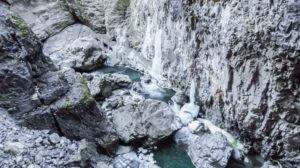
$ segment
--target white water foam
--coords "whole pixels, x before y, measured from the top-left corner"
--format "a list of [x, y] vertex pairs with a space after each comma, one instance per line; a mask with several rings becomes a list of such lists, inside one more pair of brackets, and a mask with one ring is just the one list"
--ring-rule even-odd
[[154, 57], [152, 62], [152, 66], [150, 74], [155, 78], [162, 79], [163, 70], [162, 63], [162, 30], [158, 29], [155, 35], [155, 46], [154, 44], [155, 50]]

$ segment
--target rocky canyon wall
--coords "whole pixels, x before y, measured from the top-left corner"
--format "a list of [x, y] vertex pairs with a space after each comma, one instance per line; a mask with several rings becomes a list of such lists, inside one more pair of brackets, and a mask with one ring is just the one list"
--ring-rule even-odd
[[[295, 0], [283, 1], [261, 0], [220, 1], [216, 0], [134, 0], [130, 1], [124, 0], [115, 1], [114, 7], [104, 12], [105, 16], [107, 33], [111, 38], [116, 40], [111, 56], [112, 64], [126, 65], [143, 70], [160, 80], [167, 81], [175, 88], [179, 90], [187, 90], [192, 80], [197, 82], [197, 101], [201, 108], [202, 117], [208, 118], [218, 125], [229, 130], [234, 130], [247, 145], [252, 146], [254, 150], [272, 158], [287, 163], [299, 163], [300, 95], [299, 85], [300, 73], [300, 40], [299, 36], [300, 22], [300, 2]], [[120, 3], [125, 8], [119, 9]]]
[[[109, 50], [105, 52], [109, 58], [109, 65], [126, 65], [150, 74], [163, 83], [167, 83], [176, 90], [183, 90], [188, 93], [192, 81], [196, 82], [196, 100], [201, 109], [200, 117], [207, 118], [219, 126], [237, 135], [251, 149], [273, 159], [281, 161], [286, 167], [300, 164], [300, 88], [300, 0], [294, 0], [92, 0], [26, 1], [10, 0], [9, 2], [29, 24], [35, 34], [47, 44], [47, 39], [68, 26], [77, 22], [84, 24], [97, 33]], [[52, 6], [47, 8], [40, 8], [44, 4]], [[31, 22], [34, 17], [36, 22]]]

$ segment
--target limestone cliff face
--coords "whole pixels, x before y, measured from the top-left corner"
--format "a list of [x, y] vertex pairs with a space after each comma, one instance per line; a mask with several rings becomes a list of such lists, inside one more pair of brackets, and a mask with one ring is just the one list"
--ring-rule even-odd
[[[156, 0], [60, 0], [55, 2], [60, 4], [55, 9], [61, 11], [65, 17], [57, 20], [67, 19], [69, 25], [76, 20], [88, 26], [97, 33], [101, 33], [109, 39], [106, 44], [111, 48], [109, 64], [114, 65], [127, 65], [150, 74], [164, 83], [168, 83], [177, 90], [188, 91], [193, 79], [196, 83], [196, 100], [201, 108], [201, 117], [208, 118], [218, 125], [240, 136], [242, 140], [256, 151], [261, 152], [264, 156], [279, 160], [287, 167], [300, 164], [300, 88], [300, 0], [294, 0]], [[42, 32], [40, 39], [43, 40], [54, 32], [58, 32], [68, 24], [56, 26], [58, 30], [52, 30], [47, 33], [42, 33], [50, 28], [31, 24], [34, 32]], [[49, 19], [47, 25], [61, 25], [55, 20]], [[38, 12], [33, 13], [37, 18], [44, 19]], [[40, 0], [41, 4], [49, 4], [48, 0]], [[74, 19], [65, 12], [73, 13]], [[31, 16], [19, 14], [26, 19]]]
[[300, 92], [299, 87], [300, 81], [300, 2], [296, 0], [282, 1], [258, 0], [225, 1], [211, 0], [133, 0], [129, 1], [123, 0], [109, 2], [107, 11], [115, 11], [119, 5], [129, 3], [123, 12], [111, 12], [105, 14], [108, 33], [112, 39], [116, 39], [117, 44], [113, 46], [112, 58], [111, 63], [128, 65], [145, 71], [160, 79], [165, 79], [175, 88], [182, 90], [188, 90], [191, 80], [195, 80], [197, 84], [197, 100], [202, 110], [202, 117], [208, 118], [217, 124], [239, 134], [241, 139], [265, 156], [269, 156], [284, 162], [287, 166], [291, 163], [300, 163], [299, 153], [300, 121]]

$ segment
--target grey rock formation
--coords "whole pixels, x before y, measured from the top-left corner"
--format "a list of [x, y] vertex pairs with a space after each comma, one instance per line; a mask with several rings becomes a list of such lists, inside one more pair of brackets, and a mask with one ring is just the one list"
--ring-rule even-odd
[[103, 148], [109, 151], [114, 152], [118, 144], [118, 139], [112, 124], [106, 118], [102, 111], [98, 107], [95, 101], [91, 95], [88, 87], [84, 80], [84, 78], [73, 70], [70, 69], [63, 72], [67, 81], [71, 87], [70, 91], [62, 98], [58, 100], [50, 106], [51, 112], [53, 113], [60, 130], [64, 136], [73, 139], [79, 140], [85, 138], [90, 141], [95, 142]]
[[60, 4], [59, 1], [37, 0], [23, 1], [25, 0], [10, 0], [11, 8], [12, 10], [17, 12], [17, 14], [23, 18], [27, 24], [33, 31], [39, 39], [43, 41], [52, 36], [58, 33], [66, 27], [74, 23], [75, 21], [71, 13]]
[[1, 2], [0, 7], [0, 30], [1, 28], [0, 37], [0, 56], [1, 54], [0, 63], [0, 76], [1, 80], [0, 85], [0, 106], [9, 109], [11, 113], [21, 112], [19, 113], [27, 112], [37, 107], [40, 103], [37, 97], [33, 82], [33, 78], [39, 76], [45, 72], [53, 69], [49, 60], [49, 58], [43, 56], [41, 52], [42, 46], [38, 39], [33, 34], [31, 30], [25, 25], [23, 20], [18, 17], [5, 6]]
[[100, 36], [95, 33], [88, 27], [80, 24], [76, 24], [71, 26], [70, 26], [65, 29], [57, 35], [53, 36], [46, 41], [43, 48], [43, 53], [47, 56], [51, 58], [52, 60], [60, 69], [65, 68], [73, 68], [79, 71], [90, 71], [97, 68], [101, 67], [105, 61], [106, 57], [106, 49], [103, 43], [100, 39]]
[[124, 167], [133, 168], [139, 168], [140, 166], [140, 162], [136, 154], [134, 153], [129, 153], [127, 154], [126, 154], [119, 156], [116, 158], [115, 158], [113, 166], [115, 168], [126, 168]]
[[[299, 10], [300, 6], [298, 0], [292, 0], [281, 2], [258, 0], [251, 1], [243, 0], [238, 2], [234, 1], [190, 0], [183, 1], [174, 0], [132, 0], [125, 10], [125, 15], [117, 15], [113, 11], [115, 2], [111, 2], [105, 13], [107, 25], [107, 31], [112, 27], [110, 34], [117, 42], [113, 47], [114, 51], [111, 56], [112, 62], [141, 69], [159, 78], [163, 77], [167, 79], [172, 86], [178, 90], [188, 90], [192, 79], [196, 80], [197, 93], [196, 98], [204, 115], [216, 124], [239, 134], [245, 143], [253, 147], [255, 151], [260, 152], [266, 157], [275, 157], [288, 166], [292, 163], [299, 164], [299, 148], [297, 144], [299, 135], [299, 71], [300, 66], [299, 59], [300, 52], [299, 47]], [[121, 16], [126, 19], [114, 19], [116, 15]]]
[[25, 146], [22, 143], [18, 142], [6, 142], [4, 145], [4, 152], [11, 153], [15, 155], [18, 155], [23, 153], [24, 151]]
[[97, 100], [103, 100], [106, 98], [107, 98], [112, 95], [114, 90], [125, 88], [127, 88], [131, 85], [132, 81], [131, 80], [127, 75], [120, 74], [114, 73], [116, 74], [104, 74], [94, 73], [88, 74], [84, 73], [83, 76], [86, 81], [88, 87], [92, 96]]
[[262, 167], [263, 168], [278, 168], [280, 167], [276, 165], [275, 166], [272, 162], [268, 161], [264, 163]]
[[63, 73], [53, 72], [48, 72], [35, 80], [36, 84], [37, 82], [38, 97], [42, 102], [43, 104], [48, 105], [52, 103], [56, 100], [64, 95], [68, 92], [69, 88], [69, 86], [65, 78]]
[[189, 147], [188, 153], [194, 165], [198, 168], [217, 168], [215, 167], [221, 168], [225, 168], [229, 159], [231, 156], [233, 149], [232, 145], [227, 141], [226, 137], [221, 134], [221, 133], [217, 132], [216, 134], [203, 134], [202, 136], [198, 136], [197, 138]]
[[81, 1], [75, 0], [63, 0], [63, 5], [72, 13], [74, 13], [77, 18], [78, 19], [90, 27], [94, 30], [100, 33], [106, 33], [105, 18], [105, 9], [106, 5], [112, 3], [106, 0], [95, 1], [85, 0]]
[[188, 102], [188, 98], [184, 92], [178, 92], [170, 99], [173, 101], [178, 104], [182, 106], [183, 105]]
[[71, 141], [61, 136], [56, 142], [58, 143], [50, 143], [50, 136], [49, 131], [43, 130], [45, 131], [30, 130], [24, 127], [21, 127], [15, 124], [14, 119], [10, 118], [5, 110], [0, 108], [0, 167], [29, 167], [33, 168], [46, 167], [68, 167], [68, 165], [75, 165], [79, 166], [81, 162], [81, 142], [77, 141]]
[[[72, 70], [50, 71], [55, 69], [50, 60], [43, 55], [41, 44], [28, 27], [24, 23], [24, 21], [8, 10], [9, 9], [0, 2], [0, 8], [1, 12], [0, 17], [1, 37], [0, 36], [1, 46], [0, 73], [1, 79], [0, 88], [1, 92], [0, 101], [0, 106], [9, 109], [9, 112], [18, 120], [17, 123], [35, 129], [49, 129], [54, 132], [58, 132], [71, 139], [81, 140], [85, 138], [90, 141], [95, 142], [104, 149], [110, 151], [114, 151], [118, 144], [118, 139], [112, 124], [105, 117], [90, 94], [89, 89], [81, 75]], [[96, 53], [93, 47], [87, 48], [83, 46], [86, 49], [91, 51], [92, 55]], [[51, 135], [50, 143], [57, 143]], [[83, 35], [85, 31], [80, 29]], [[98, 57], [103, 57], [99, 54]]]
[[[300, 164], [299, 128], [300, 122], [299, 114], [300, 110], [299, 99], [300, 40], [299, 36], [300, 22], [299, 18], [300, 4], [298, 0], [277, 1], [257, 0], [225, 1], [213, 0], [139, 0], [87, 1], [65, 0], [60, 2], [83, 23], [89, 26], [94, 30], [103, 33], [107, 32], [108, 38], [116, 41], [111, 43], [113, 52], [109, 52], [111, 63], [130, 66], [151, 74], [164, 83], [168, 82], [177, 90], [188, 91], [192, 79], [196, 80], [196, 99], [203, 116], [211, 120], [220, 127], [225, 128], [235, 133], [257, 152], [261, 153], [266, 157], [276, 158], [285, 167], [292, 167]], [[1, 62], [0, 77], [8, 81], [1, 84], [1, 105], [6, 107], [13, 111], [20, 109], [28, 112], [39, 104], [32, 86], [31, 73], [40, 74], [40, 64], [35, 64], [31, 61], [13, 61], [6, 59], [7, 63]], [[86, 50], [78, 50], [78, 44], [94, 45], [94, 34], [92, 38], [81, 38], [70, 47], [66, 42], [55, 42], [66, 38], [56, 37], [51, 44], [46, 42], [47, 49], [53, 47], [44, 53], [54, 52], [53, 58], [56, 63], [62, 62], [67, 54], [72, 59], [67, 61], [68, 67], [76, 67], [80, 70], [90, 70], [82, 64], [83, 56]], [[8, 46], [18, 46], [13, 37], [16, 36], [20, 44], [24, 46], [22, 32], [26, 29], [17, 30], [15, 25], [14, 29], [1, 28], [1, 46], [6, 46], [5, 53]], [[31, 50], [23, 53], [33, 52], [38, 45], [26, 46], [20, 47], [18, 51]], [[8, 20], [2, 18], [0, 26], [8, 24]], [[38, 67], [31, 71], [25, 68], [29, 62], [30, 67]], [[13, 109], [10, 102], [16, 102], [17, 109]], [[79, 65], [71, 61], [77, 59], [79, 58]], [[60, 56], [57, 50], [67, 53]], [[16, 91], [25, 94], [17, 97]], [[61, 46], [68, 46], [68, 53]], [[22, 80], [22, 85], [12, 86], [11, 84], [21, 83]], [[94, 65], [92, 59], [88, 65]], [[9, 34], [11, 30], [16, 33]], [[15, 73], [10, 75], [7, 71]]]
[[108, 81], [108, 82], [112, 83], [112, 89], [114, 90], [128, 87], [132, 82], [128, 75], [118, 74], [119, 73], [115, 73], [111, 74], [108, 74], [103, 76], [104, 80]]
[[176, 129], [173, 123], [174, 123], [175, 115], [172, 113], [167, 104], [156, 100], [147, 99], [136, 103], [129, 104], [112, 111], [113, 118], [112, 120], [114, 124], [119, 137], [123, 142], [128, 143], [134, 141], [138, 141], [142, 140], [145, 145], [149, 145], [154, 144], [167, 137], [173, 133]]

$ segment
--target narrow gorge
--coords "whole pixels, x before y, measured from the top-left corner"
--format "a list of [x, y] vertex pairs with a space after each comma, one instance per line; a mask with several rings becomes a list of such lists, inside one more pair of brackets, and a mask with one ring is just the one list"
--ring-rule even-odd
[[300, 168], [300, 0], [295, 0], [0, 0], [0, 168], [7, 168], [197, 168]]

